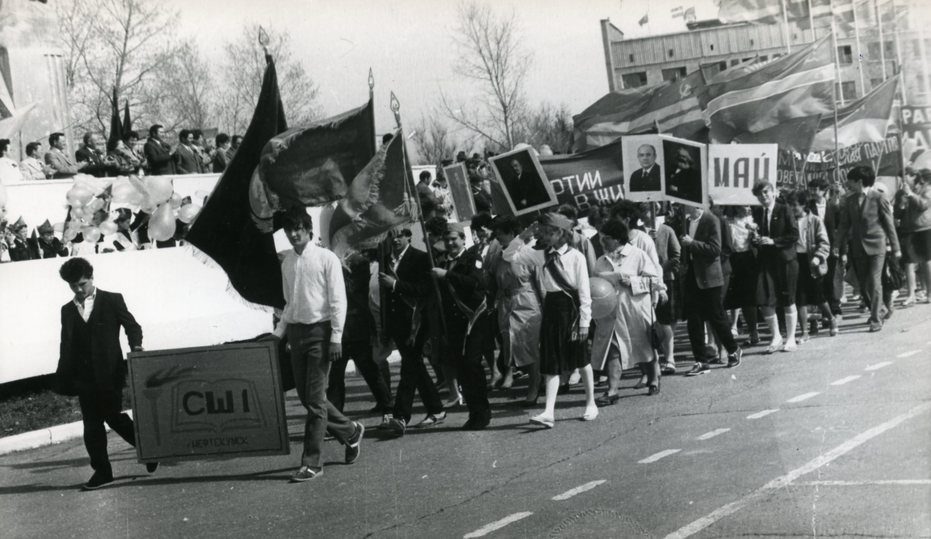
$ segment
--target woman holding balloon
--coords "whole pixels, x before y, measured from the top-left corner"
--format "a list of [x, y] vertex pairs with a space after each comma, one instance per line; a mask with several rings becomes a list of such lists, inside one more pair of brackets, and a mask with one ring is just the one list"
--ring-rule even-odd
[[[591, 284], [593, 301], [592, 317], [597, 321], [592, 348], [592, 368], [599, 369], [607, 367], [609, 378], [607, 393], [595, 401], [599, 406], [614, 405], [619, 398], [618, 392], [622, 370], [637, 365], [647, 380], [650, 396], [660, 392], [660, 369], [653, 341], [654, 307], [657, 300], [666, 302], [666, 291], [661, 272], [647, 253], [629, 243], [629, 229], [623, 221], [611, 219], [600, 230], [605, 253], [596, 262], [594, 277]], [[613, 291], [616, 301], [609, 300]]]

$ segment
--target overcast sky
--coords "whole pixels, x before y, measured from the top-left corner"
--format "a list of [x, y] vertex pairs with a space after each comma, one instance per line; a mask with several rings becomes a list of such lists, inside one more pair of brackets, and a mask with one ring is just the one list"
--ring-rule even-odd
[[[239, 32], [243, 24], [255, 22], [290, 33], [296, 53], [320, 89], [320, 103], [327, 116], [361, 104], [367, 97], [367, 72], [371, 65], [376, 77], [376, 127], [380, 133], [395, 126], [388, 106], [389, 91], [394, 90], [402, 104], [402, 116], [407, 125], [414, 123], [436, 103], [440, 88], [458, 99], [468, 99], [475, 91], [455, 75], [456, 49], [449, 34], [455, 26], [457, 2], [442, 0], [268, 0], [260, 3], [253, 0], [162, 0], [181, 13], [180, 32], [196, 34], [205, 53], [212, 59], [222, 54], [223, 43]], [[607, 17], [629, 37], [673, 32], [686, 29], [682, 19], [673, 19], [669, 11], [676, 6], [696, 6], [699, 19], [714, 17], [716, 12], [710, 0], [683, 1], [675, 0], [496, 0], [490, 4], [497, 10], [517, 10], [525, 46], [534, 54], [526, 89], [531, 102], [566, 103], [575, 114], [609, 91], [599, 21]], [[640, 28], [636, 22], [648, 12], [650, 23]]]

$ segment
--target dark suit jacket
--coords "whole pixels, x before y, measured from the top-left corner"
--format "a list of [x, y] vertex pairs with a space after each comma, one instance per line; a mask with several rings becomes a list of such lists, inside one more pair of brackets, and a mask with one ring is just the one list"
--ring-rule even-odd
[[661, 187], [660, 169], [659, 165], [654, 164], [648, 175], [644, 175], [643, 169], [641, 168], [632, 173], [630, 177], [629, 187], [630, 191], [659, 191]]
[[[845, 254], [850, 250], [855, 254], [864, 253], [872, 256], [885, 254], [888, 242], [894, 252], [899, 252], [900, 248], [894, 224], [891, 205], [882, 194], [874, 190], [870, 190], [861, 209], [858, 194], [852, 193], [844, 199], [840, 215], [840, 221], [837, 231], [837, 246], [841, 254]], [[851, 249], [849, 245], [857, 245], [858, 249]]]
[[510, 169], [503, 176], [503, 181], [508, 192], [516, 209], [520, 210], [547, 202], [549, 199], [549, 195], [537, 175], [529, 175], [525, 170], [520, 177], [516, 176]]
[[839, 225], [840, 217], [841, 205], [832, 200], [827, 200], [825, 208], [825, 215], [823, 221], [827, 230], [829, 241], [833, 247], [835, 244], [836, 232]]
[[760, 206], [752, 207], [752, 215], [759, 228], [758, 231], [760, 235], [766, 235], [774, 239], [775, 245], [771, 246], [760, 246], [760, 252], [764, 253], [768, 250], [774, 249], [778, 251], [782, 260], [787, 261], [797, 260], [796, 245], [799, 238], [799, 231], [797, 221], [790, 208], [785, 204], [777, 201], [773, 209], [773, 214], [770, 221], [768, 234], [764, 234], [764, 209]]
[[174, 165], [171, 155], [171, 149], [169, 145], [160, 140], [148, 138], [143, 149], [150, 175], [166, 175], [175, 174]]
[[[396, 341], [406, 342], [415, 326], [420, 326], [420, 312], [424, 307], [429, 296], [431, 287], [430, 266], [429, 258], [426, 253], [412, 247], [408, 247], [401, 259], [394, 274], [397, 280], [393, 289], [388, 295], [388, 304], [389, 322], [388, 333]], [[392, 274], [391, 267], [381, 269], [382, 273]]]
[[175, 167], [175, 173], [180, 174], [198, 174], [203, 172], [202, 160], [195, 152], [183, 144], [179, 144], [175, 149], [173, 156]]
[[[700, 219], [692, 243], [686, 245], [682, 243], [682, 271], [683, 277], [687, 276], [690, 267], [699, 290], [723, 286], [723, 273], [721, 263], [721, 224], [719, 219], [709, 211], [705, 210]], [[684, 234], [688, 233], [688, 221], [686, 221]]]
[[440, 281], [440, 288], [448, 331], [456, 337], [460, 337], [464, 334], [470, 318], [457, 305], [456, 298], [469, 309], [475, 311], [486, 297], [485, 279], [482, 262], [478, 252], [473, 249], [467, 249], [449, 266], [445, 278]]
[[75, 152], [75, 158], [78, 163], [85, 162], [89, 163], [81, 172], [98, 177], [102, 177], [107, 176], [108, 168], [104, 161], [104, 156], [98, 151], [93, 151], [84, 145]]
[[673, 196], [698, 203], [702, 202], [702, 182], [700, 170], [695, 169], [682, 169], [675, 172], [667, 178], [665, 189], [667, 194]]
[[[90, 360], [93, 370], [94, 389], [105, 390], [121, 389], [125, 381], [126, 368], [119, 339], [120, 326], [125, 330], [131, 348], [140, 347], [142, 343], [142, 329], [128, 310], [122, 295], [97, 289], [94, 306], [87, 324], [91, 333], [91, 343], [92, 355]], [[83, 379], [82, 372], [85, 358], [73, 357], [73, 338], [76, 325], [84, 323], [74, 303], [70, 301], [61, 307], [61, 329], [60, 356], [56, 374], [60, 392], [69, 395], [77, 394], [79, 381]]]

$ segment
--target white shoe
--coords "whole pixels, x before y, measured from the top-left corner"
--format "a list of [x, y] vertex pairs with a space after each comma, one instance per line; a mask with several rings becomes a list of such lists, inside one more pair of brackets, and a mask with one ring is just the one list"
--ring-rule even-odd
[[598, 414], [598, 408], [594, 406], [590, 408], [587, 408], [581, 418], [584, 421], [592, 421], [597, 418]]
[[579, 383], [581, 379], [581, 375], [579, 371], [580, 370], [575, 369], [569, 377], [568, 380], [568, 384], [570, 385], [574, 385]]
[[798, 347], [796, 341], [792, 340], [785, 343], [781, 350], [783, 352], [792, 352], [796, 351]]

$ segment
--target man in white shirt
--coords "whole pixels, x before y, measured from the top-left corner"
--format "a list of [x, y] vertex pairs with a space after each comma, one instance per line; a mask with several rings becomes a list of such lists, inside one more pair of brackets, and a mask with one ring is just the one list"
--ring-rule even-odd
[[359, 455], [364, 428], [361, 424], [348, 419], [325, 398], [331, 361], [339, 361], [342, 355], [342, 335], [347, 308], [347, 301], [341, 263], [335, 254], [312, 243], [313, 227], [311, 219], [304, 209], [298, 208], [287, 212], [282, 220], [283, 228], [293, 249], [285, 252], [281, 266], [284, 296], [286, 304], [274, 333], [279, 338], [286, 334], [291, 347], [291, 361], [299, 399], [307, 411], [302, 465], [291, 477], [291, 482], [304, 482], [322, 474], [322, 446], [325, 432], [330, 432], [345, 448], [345, 463], [352, 464]]
[[21, 161], [20, 165], [24, 179], [29, 180], [45, 180], [55, 172], [38, 157], [41, 155], [41, 142], [29, 142], [26, 147], [27, 158]]

